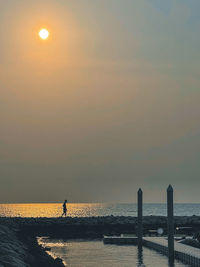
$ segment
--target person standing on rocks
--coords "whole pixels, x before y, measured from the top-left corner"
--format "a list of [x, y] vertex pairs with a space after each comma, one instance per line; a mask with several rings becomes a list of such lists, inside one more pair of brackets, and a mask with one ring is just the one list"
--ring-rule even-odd
[[65, 216], [66, 218], [67, 214], [67, 207], [66, 203], [67, 205], [67, 200], [65, 200], [63, 204], [63, 212], [62, 217]]

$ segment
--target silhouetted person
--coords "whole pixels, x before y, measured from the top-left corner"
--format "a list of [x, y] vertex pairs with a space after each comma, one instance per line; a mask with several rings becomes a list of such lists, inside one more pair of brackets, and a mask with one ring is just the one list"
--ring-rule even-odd
[[63, 204], [63, 212], [62, 217], [64, 214], [65, 218], [67, 215], [67, 205], [66, 207], [67, 200], [65, 200]]

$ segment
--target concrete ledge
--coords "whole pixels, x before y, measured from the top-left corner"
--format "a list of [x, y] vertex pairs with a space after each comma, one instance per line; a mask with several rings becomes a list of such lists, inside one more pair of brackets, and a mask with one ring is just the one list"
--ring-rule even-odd
[[137, 242], [137, 237], [135, 236], [126, 236], [120, 235], [122, 236], [104, 236], [104, 239], [103, 237], [104, 244], [111, 244], [128, 245], [137, 245], [138, 241]]
[[[184, 263], [191, 265], [191, 266], [200, 267], [200, 249], [199, 249], [175, 242], [175, 259], [177, 259], [183, 262]], [[167, 239], [163, 238], [155, 237], [144, 237], [143, 242], [144, 246], [154, 249], [159, 252], [165, 255], [168, 255], [168, 244]]]

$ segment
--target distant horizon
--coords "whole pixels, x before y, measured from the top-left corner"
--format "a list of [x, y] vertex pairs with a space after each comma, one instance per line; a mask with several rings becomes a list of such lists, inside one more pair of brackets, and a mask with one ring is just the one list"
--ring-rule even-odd
[[[134, 202], [123, 202], [119, 203], [115, 202], [67, 202], [67, 204], [120, 204], [118, 205], [123, 204], [132, 204], [136, 205], [138, 203]], [[14, 203], [16, 202], [11, 203], [7, 202], [8, 203], [0, 203], [0, 205], [5, 204], [28, 204], [26, 205], [31, 204], [63, 204], [63, 202], [28, 202]], [[200, 204], [200, 202], [192, 203], [194, 202], [174, 202], [174, 205], [179, 204]], [[143, 204], [166, 204], [167, 206], [167, 202], [143, 202]]]

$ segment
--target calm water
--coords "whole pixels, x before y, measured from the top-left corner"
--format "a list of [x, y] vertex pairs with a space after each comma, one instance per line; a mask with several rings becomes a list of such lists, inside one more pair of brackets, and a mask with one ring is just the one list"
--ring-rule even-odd
[[[114, 215], [115, 216], [136, 216], [137, 208], [137, 204], [115, 204], [89, 203], [85, 204], [81, 203], [68, 203], [68, 216], [77, 217], [102, 216]], [[48, 204], [0, 204], [0, 216], [21, 217], [57, 217], [61, 216], [62, 212], [62, 203]], [[200, 204], [175, 204], [174, 211], [175, 215], [179, 216], [183, 216], [200, 215]], [[166, 204], [144, 204], [144, 215], [161, 215], [166, 216]]]
[[[156, 251], [145, 248], [139, 252], [137, 246], [128, 246], [106, 245], [103, 244], [103, 241], [95, 241], [75, 240], [69, 241], [50, 239], [44, 238], [40, 238], [39, 243], [43, 245], [51, 248], [50, 256], [51, 255], [55, 257], [60, 257], [68, 267], [114, 267], [138, 267], [169, 267], [168, 262], [168, 258], [156, 252]], [[176, 261], [174, 267], [184, 267], [188, 266]]]

